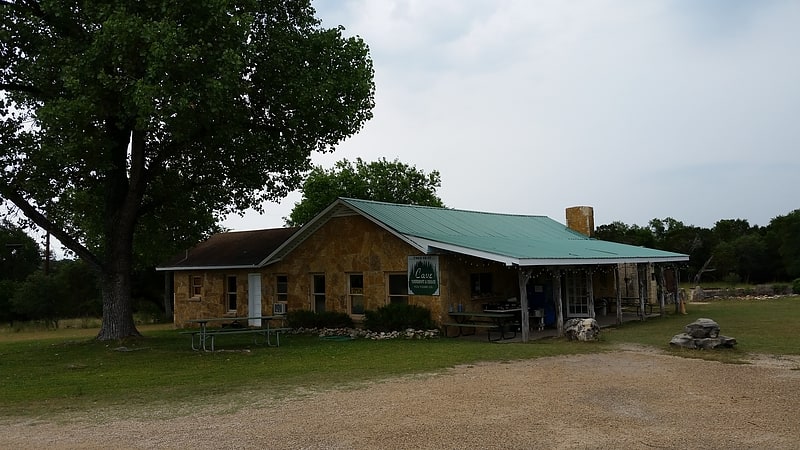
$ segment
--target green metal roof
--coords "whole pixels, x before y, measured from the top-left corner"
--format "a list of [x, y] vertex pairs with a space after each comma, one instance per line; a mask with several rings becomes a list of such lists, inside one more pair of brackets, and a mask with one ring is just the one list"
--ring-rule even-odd
[[355, 199], [339, 199], [340, 203], [350, 207], [428, 253], [435, 253], [437, 249], [471, 255], [523, 266], [553, 264], [604, 264], [622, 262], [672, 262], [689, 261], [687, 255], [589, 238], [546, 216], [502, 214], [442, 208], [395, 204]]

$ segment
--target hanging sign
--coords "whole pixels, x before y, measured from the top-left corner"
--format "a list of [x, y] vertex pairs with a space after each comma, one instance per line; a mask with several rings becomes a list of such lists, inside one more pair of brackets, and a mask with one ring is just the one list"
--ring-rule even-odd
[[414, 295], [439, 295], [439, 263], [438, 256], [408, 256], [408, 272], [409, 292]]

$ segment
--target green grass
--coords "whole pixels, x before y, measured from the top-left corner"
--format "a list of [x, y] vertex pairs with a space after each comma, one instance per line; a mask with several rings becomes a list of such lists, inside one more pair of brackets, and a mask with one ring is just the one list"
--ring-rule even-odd
[[[216, 345], [231, 350], [212, 353], [195, 352], [190, 349], [188, 337], [164, 326], [141, 327], [147, 338], [117, 342], [99, 342], [92, 339], [97, 330], [76, 329], [14, 332], [0, 331], [0, 416], [37, 416], [100, 409], [129, 410], [131, 406], [179, 412], [195, 405], [213, 403], [224, 396], [229, 407], [236, 408], [236, 396], [247, 396], [256, 389], [260, 395], [275, 397], [334, 387], [350, 388], [364, 382], [414, 374], [437, 373], [457, 365], [489, 361], [508, 361], [555, 355], [614, 350], [616, 344], [631, 343], [656, 347], [680, 355], [715, 359], [736, 363], [749, 353], [800, 354], [800, 340], [793, 326], [800, 318], [800, 297], [775, 300], [730, 300], [701, 305], [689, 303], [689, 316], [672, 315], [604, 330], [600, 343], [571, 342], [561, 339], [544, 339], [525, 344], [500, 344], [468, 339], [326, 341], [313, 336], [285, 336], [280, 347], [254, 346], [249, 335], [227, 336]], [[720, 324], [722, 334], [738, 338], [737, 349], [714, 352], [669, 349], [668, 343], [673, 335], [682, 332], [685, 325], [699, 317], [710, 317]]]
[[[725, 362], [739, 362], [750, 353], [781, 355], [800, 355], [800, 338], [795, 325], [800, 318], [800, 297], [786, 297], [778, 299], [733, 299], [721, 300], [703, 304], [691, 303], [687, 305], [687, 315], [671, 314], [641, 322], [629, 322], [620, 327], [607, 330], [603, 335], [604, 342], [613, 344], [634, 343], [655, 347], [672, 352], [677, 355], [717, 360]], [[674, 335], [682, 332], [685, 325], [701, 317], [710, 318], [716, 321], [720, 327], [720, 334], [738, 339], [736, 348], [711, 351], [698, 351], [669, 347], [669, 341]]]

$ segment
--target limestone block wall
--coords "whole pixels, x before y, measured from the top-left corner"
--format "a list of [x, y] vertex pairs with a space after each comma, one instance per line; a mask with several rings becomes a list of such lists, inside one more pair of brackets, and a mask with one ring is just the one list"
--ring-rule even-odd
[[[265, 268], [263, 284], [271, 291], [266, 295], [271, 303], [275, 301], [275, 281], [280, 274], [286, 276], [288, 281], [288, 310], [313, 309], [313, 274], [325, 275], [326, 310], [348, 313], [348, 275], [354, 273], [363, 274], [365, 309], [374, 310], [389, 303], [388, 274], [407, 274], [408, 256], [423, 255], [417, 249], [362, 216], [345, 216], [331, 219], [295, 249], [284, 260]], [[449, 278], [447, 274], [447, 256], [440, 258], [440, 296], [409, 296], [409, 303], [423, 306], [431, 310], [434, 318], [441, 314], [443, 301], [449, 291]]]
[[[174, 322], [176, 326], [182, 328], [188, 325], [186, 321], [199, 318], [234, 316], [248, 316], [248, 272], [240, 270], [211, 270], [209, 271], [182, 271], [173, 273], [174, 293]], [[227, 302], [227, 280], [229, 276], [236, 276], [237, 308], [235, 312], [228, 311]], [[201, 277], [201, 296], [190, 296], [192, 279], [196, 276]]]

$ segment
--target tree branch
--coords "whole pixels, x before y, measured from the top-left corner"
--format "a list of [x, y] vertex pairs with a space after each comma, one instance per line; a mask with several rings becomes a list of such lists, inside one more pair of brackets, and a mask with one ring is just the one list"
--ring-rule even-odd
[[15, 83], [0, 83], [0, 90], [3, 90], [15, 92], [24, 92], [32, 94], [42, 94], [42, 91], [38, 88], [34, 86]]
[[57, 226], [34, 207], [18, 192], [5, 186], [2, 190], [2, 195], [20, 209], [26, 217], [58, 239], [61, 243], [90, 265], [96, 271], [101, 272], [102, 267], [101, 263], [95, 255], [88, 249], [63, 230]]

